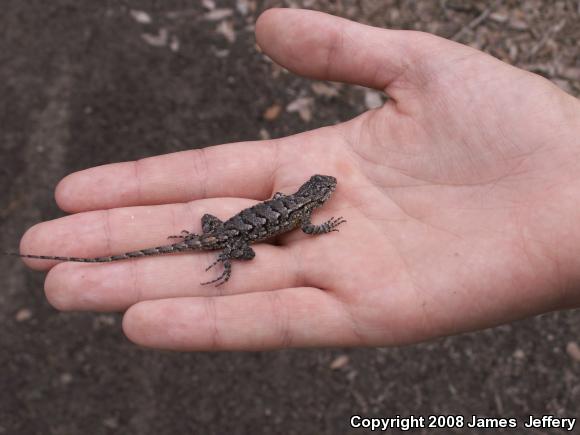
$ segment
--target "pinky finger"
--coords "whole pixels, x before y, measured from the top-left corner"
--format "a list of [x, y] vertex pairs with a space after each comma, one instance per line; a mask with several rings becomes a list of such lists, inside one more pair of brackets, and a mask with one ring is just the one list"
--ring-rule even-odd
[[142, 346], [183, 351], [208, 350], [257, 350], [296, 347], [358, 345], [362, 344], [342, 303], [330, 294], [314, 288], [289, 288], [281, 290], [213, 297], [187, 297], [141, 302], [133, 306], [126, 312], [123, 322], [123, 329], [129, 339]]

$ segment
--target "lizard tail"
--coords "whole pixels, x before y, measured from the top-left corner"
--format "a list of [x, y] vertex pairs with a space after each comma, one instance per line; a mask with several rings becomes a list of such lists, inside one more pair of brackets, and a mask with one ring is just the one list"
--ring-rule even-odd
[[189, 250], [199, 249], [199, 242], [193, 241], [183, 241], [178, 243], [140, 250], [123, 253], [118, 255], [98, 257], [77, 257], [24, 254], [8, 252], [3, 254], [25, 258], [50, 260], [89, 263], [101, 263], [110, 262], [140, 257], [168, 254]]

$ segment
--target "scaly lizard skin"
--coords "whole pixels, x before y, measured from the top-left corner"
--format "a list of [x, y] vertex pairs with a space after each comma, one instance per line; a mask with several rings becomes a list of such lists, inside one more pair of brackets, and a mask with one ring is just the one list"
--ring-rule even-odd
[[92, 263], [109, 262], [138, 257], [160, 255], [186, 251], [205, 250], [222, 250], [216, 260], [206, 270], [210, 269], [218, 263], [223, 263], [224, 272], [216, 278], [203, 284], [217, 283], [216, 286], [222, 285], [230, 279], [232, 265], [230, 260], [252, 260], [256, 254], [249, 245], [287, 232], [299, 227], [307, 234], [321, 234], [339, 230], [335, 228], [346, 221], [342, 217], [330, 219], [319, 225], [311, 224], [311, 212], [325, 203], [335, 189], [337, 181], [333, 176], [314, 175], [293, 194], [288, 195], [278, 192], [270, 199], [243, 210], [224, 222], [209, 213], [202, 217], [202, 234], [194, 234], [185, 230], [178, 236], [169, 236], [169, 238], [180, 238], [177, 243], [110, 256], [89, 258], [8, 253], [6, 254], [27, 258], [79, 262]]

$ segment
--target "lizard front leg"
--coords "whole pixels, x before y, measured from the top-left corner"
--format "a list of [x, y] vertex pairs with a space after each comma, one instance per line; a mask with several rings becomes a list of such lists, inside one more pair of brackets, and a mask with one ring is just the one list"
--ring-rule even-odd
[[336, 227], [347, 221], [342, 217], [336, 218], [332, 217], [325, 222], [319, 225], [312, 224], [310, 221], [310, 217], [309, 215], [305, 221], [304, 220], [301, 228], [304, 233], [312, 235], [319, 234], [328, 233], [334, 231], [339, 231]]

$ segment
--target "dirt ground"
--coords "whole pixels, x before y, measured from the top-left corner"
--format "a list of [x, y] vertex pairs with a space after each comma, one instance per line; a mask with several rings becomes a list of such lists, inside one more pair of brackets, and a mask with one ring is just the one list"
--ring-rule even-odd
[[[427, 31], [477, 47], [515, 65], [546, 76], [571, 94], [580, 95], [580, 1], [389, 1], [359, 0], [311, 1], [193, 0], [95, 2], [90, 0], [19, 1], [1, 0], [0, 31], [0, 212], [0, 247], [17, 248], [20, 235], [32, 224], [62, 215], [53, 202], [53, 189], [60, 178], [73, 171], [102, 164], [221, 143], [282, 136], [346, 120], [381, 102], [382, 95], [357, 87], [313, 82], [293, 75], [276, 66], [256, 49], [252, 28], [259, 12], [271, 6], [301, 6], [333, 13], [377, 26]], [[354, 414], [381, 416], [447, 414], [517, 417], [548, 414], [580, 418], [580, 316], [578, 312], [555, 313], [475, 333], [400, 348], [299, 350], [243, 353], [173, 353], [139, 349], [122, 336], [120, 314], [62, 313], [48, 306], [43, 293], [43, 274], [31, 272], [13, 258], [0, 258], [3, 280], [0, 309], [0, 434], [212, 434], [233, 433], [330, 434], [362, 432], [349, 429], [349, 417]], [[418, 430], [414, 433], [471, 433], [465, 430]], [[508, 428], [495, 433], [519, 433]]]

